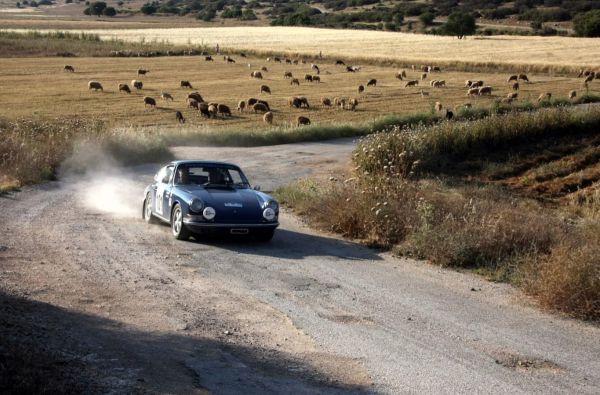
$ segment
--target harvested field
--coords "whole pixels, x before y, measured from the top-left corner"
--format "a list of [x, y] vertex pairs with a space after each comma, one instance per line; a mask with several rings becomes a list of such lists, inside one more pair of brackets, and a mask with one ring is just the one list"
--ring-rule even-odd
[[[450, 109], [469, 101], [474, 106], [487, 106], [511, 92], [506, 73], [476, 73], [450, 72], [434, 73], [417, 88], [404, 88], [405, 82], [395, 78], [396, 68], [376, 66], [365, 66], [357, 73], [348, 73], [342, 67], [321, 63], [321, 83], [304, 82], [304, 74], [315, 74], [308, 63], [296, 65], [268, 62], [263, 58], [243, 58], [235, 56], [236, 64], [226, 64], [220, 56], [212, 62], [206, 62], [202, 56], [188, 57], [132, 58], [22, 58], [0, 59], [0, 85], [4, 88], [0, 99], [0, 116], [10, 119], [36, 117], [41, 118], [74, 116], [100, 119], [115, 126], [155, 126], [176, 128], [175, 111], [182, 111], [187, 121], [186, 125], [194, 127], [254, 129], [266, 127], [260, 114], [236, 111], [238, 101], [254, 97], [267, 100], [274, 112], [274, 126], [291, 125], [299, 115], [308, 116], [313, 123], [359, 122], [394, 113], [401, 114], [431, 110], [437, 100]], [[530, 74], [531, 84], [522, 83], [518, 102], [536, 101], [541, 92], [551, 92], [554, 98], [566, 99], [570, 90], [577, 89], [581, 96], [582, 79]], [[233, 117], [210, 119], [200, 117], [196, 111], [186, 107], [186, 96], [192, 90], [179, 88], [179, 80], [189, 80], [206, 101], [227, 104], [233, 111]], [[492, 96], [467, 98], [464, 80], [483, 80], [495, 88]], [[359, 102], [355, 112], [321, 105], [321, 97], [328, 97], [332, 99], [336, 96], [350, 98], [357, 97]], [[306, 96], [310, 104], [310, 109], [289, 108], [288, 98], [292, 96]], [[368, 87], [363, 94], [358, 96], [357, 87], [372, 78], [377, 78], [377, 87]], [[104, 92], [91, 92], [86, 85], [91, 79], [103, 83]], [[290, 86], [290, 80], [282, 77], [287, 69], [301, 80], [300, 86]], [[429, 85], [430, 79], [445, 79], [447, 88], [434, 89]], [[143, 101], [144, 95], [154, 97], [158, 104], [156, 108], [145, 108]], [[257, 70], [266, 65], [269, 72], [263, 72], [263, 80], [250, 78], [251, 71]], [[119, 93], [117, 87], [119, 83], [128, 83], [132, 89], [132, 94]], [[170, 92], [176, 100], [166, 102], [159, 99], [162, 91]], [[145, 86], [137, 92], [130, 84], [133, 79], [140, 79]], [[590, 83], [590, 93], [599, 93], [600, 81]], [[272, 94], [259, 94], [261, 84], [269, 85]], [[75, 67], [75, 73], [62, 72], [65, 62]], [[421, 73], [407, 69], [408, 79], [417, 79]], [[150, 70], [146, 76], [136, 76], [138, 67]], [[421, 88], [430, 94], [421, 98]]]

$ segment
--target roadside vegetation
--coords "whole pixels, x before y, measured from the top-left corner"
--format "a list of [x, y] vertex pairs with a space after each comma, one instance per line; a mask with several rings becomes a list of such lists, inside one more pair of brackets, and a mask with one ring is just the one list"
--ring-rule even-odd
[[[545, 306], [583, 319], [600, 319], [600, 237], [598, 221], [600, 217], [600, 155], [596, 152], [600, 144], [597, 131], [600, 127], [600, 109], [570, 111], [560, 108], [492, 116], [480, 120], [401, 127], [364, 137], [353, 155], [353, 170], [347, 174], [333, 176], [327, 183], [306, 179], [277, 191], [278, 198], [317, 226], [398, 254], [425, 259], [442, 266], [471, 269], [495, 281], [506, 281], [522, 288]], [[527, 179], [531, 185], [525, 189], [519, 182]]]

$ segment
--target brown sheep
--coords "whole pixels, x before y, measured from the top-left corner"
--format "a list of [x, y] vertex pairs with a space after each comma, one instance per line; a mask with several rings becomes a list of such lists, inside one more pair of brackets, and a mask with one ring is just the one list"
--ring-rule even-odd
[[339, 107], [340, 109], [344, 109], [346, 105], [347, 99], [345, 98], [340, 98], [338, 102], [339, 103]]
[[103, 88], [100, 82], [96, 81], [89, 81], [88, 84], [88, 90], [90, 90], [99, 91], [97, 90], [103, 91]]
[[156, 107], [156, 102], [154, 98], [147, 96], [146, 95], [143, 99], [144, 103], [145, 106], [149, 105], [151, 107]]
[[246, 106], [246, 102], [244, 100], [240, 100], [242, 101], [239, 101], [238, 106], [237, 108], [239, 112], [243, 112], [245, 110]]
[[70, 72], [75, 72], [74, 67], [70, 65], [64, 65], [63, 70], [63, 71]]
[[342, 99], [338, 97], [334, 97], [333, 102], [333, 103], [335, 106], [339, 106]]
[[507, 96], [507, 98], [509, 98], [513, 100], [518, 98], [518, 93], [516, 92], [512, 93], [509, 93]]
[[421, 97], [425, 97], [429, 96], [429, 93], [421, 89], [420, 93]]
[[289, 107], [300, 108], [301, 104], [300, 99], [297, 97], [292, 97], [288, 99], [288, 103]]
[[138, 80], [133, 80], [132, 79], [131, 84], [135, 89], [140, 90], [143, 88], [143, 82]]
[[426, 73], [422, 73], [421, 76], [421, 80], [423, 80], [427, 79], [428, 74]]
[[212, 56], [208, 55], [209, 56], [205, 56], [205, 61], [213, 61], [213, 60]]
[[446, 84], [445, 80], [435, 80], [432, 86], [435, 88], [441, 88], [446, 86]]
[[273, 114], [270, 110], [269, 112], [267, 112], [263, 115], [263, 119], [265, 123], [272, 124], [273, 122]]
[[552, 96], [552, 94], [548, 92], [540, 94], [540, 95], [537, 100], [539, 102], [546, 100], [550, 100]]
[[230, 117], [232, 116], [230, 108], [227, 105], [223, 104], [218, 104], [217, 107], [218, 113], [222, 114], [224, 116], [226, 115]]
[[410, 80], [406, 82], [405, 87], [418, 86], [419, 82], [418, 80]]
[[321, 76], [312, 76], [312, 80], [313, 82], [317, 82], [319, 83], [321, 82], [320, 77]]
[[571, 90], [568, 95], [570, 100], [572, 100], [577, 97], [577, 92], [575, 90]]
[[180, 87], [182, 88], [186, 88], [193, 89], [193, 88], [190, 82], [186, 80], [181, 80], [180, 83]]
[[428, 72], [429, 70], [429, 66], [421, 66], [420, 70], [423, 72]]
[[362, 94], [363, 93], [365, 89], [363, 85], [359, 85], [357, 91], [358, 89], [358, 94]]
[[470, 86], [472, 88], [479, 87], [483, 87], [484, 83], [483, 79], [478, 81], [473, 81]]
[[375, 79], [371, 79], [367, 82], [367, 86], [376, 86], [377, 84], [377, 80]]
[[439, 112], [442, 111], [443, 107], [441, 103], [440, 102], [436, 102], [435, 105], [435, 110]]
[[319, 65], [313, 64], [311, 64], [311, 69], [316, 71], [318, 75], [319, 73], [320, 75], [320, 70], [318, 66]]
[[122, 84], [118, 84], [118, 91], [120, 92], [124, 92], [129, 94], [132, 92], [127, 84], [124, 84], [120, 83]]
[[530, 82], [530, 81], [527, 75], [522, 73], [518, 75], [518, 79], [522, 80], [528, 83]]
[[138, 69], [137, 72], [138, 77], [140, 75], [145, 75], [150, 72], [150, 70], [144, 69]]
[[285, 58], [285, 63], [287, 64], [291, 64], [292, 63], [291, 59], [287, 58]]
[[401, 72], [401, 76], [404, 78], [408, 77], [407, 76], [407, 74], [405, 70], [402, 70]]
[[258, 99], [257, 103], [260, 103], [264, 105], [265, 107], [266, 105], [267, 110], [271, 110], [268, 102], [263, 100]]
[[355, 109], [358, 105], [359, 104], [358, 99], [354, 98], [353, 98], [349, 100], [348, 105], [348, 109], [352, 111], [356, 110]]
[[593, 72], [587, 76], [584, 81], [586, 83], [593, 81], [595, 77], [595, 75]]
[[218, 111], [217, 106], [215, 105], [209, 105], [208, 108], [208, 112], [212, 118], [216, 118]]
[[300, 84], [298, 79], [297, 78], [293, 78], [290, 83], [290, 85], [297, 85], [299, 86]]
[[253, 105], [254, 114], [255, 113], [261, 112], [265, 113], [269, 111], [267, 107], [262, 103], [257, 103]]
[[266, 85], [261, 85], [260, 90], [261, 95], [262, 93], [266, 93], [271, 94], [271, 92], [270, 88]]
[[520, 88], [520, 86], [518, 82], [514, 82], [512, 85], [512, 89], [516, 91], [518, 91]]
[[176, 111], [176, 114], [175, 112], [177, 122], [182, 124], [185, 123], [185, 119], [180, 111]]
[[467, 92], [467, 96], [477, 96], [479, 93], [479, 88], [469, 88]]
[[312, 75], [308, 74], [306, 74], [304, 78], [305, 82], [306, 81], [312, 82], [313, 80], [313, 79]]
[[297, 119], [297, 126], [306, 125], [310, 125], [310, 123], [311, 123], [309, 118], [303, 116], [299, 116]]
[[174, 99], [172, 95], [166, 92], [161, 92], [161, 98], [166, 101], [170, 100], [173, 101]]
[[491, 95], [493, 90], [491, 86], [485, 86], [479, 88], [478, 93], [480, 96], [487, 95]]
[[266, 66], [262, 66], [261, 69], [261, 71], [268, 72], [268, 70]]
[[298, 61], [299, 63], [298, 59], [294, 59], [292, 63], [295, 65], [298, 65]]
[[465, 83], [465, 87], [470, 88], [472, 83], [474, 82], [471, 80], [466, 80]]
[[281, 59], [279, 57], [275, 57], [272, 59], [276, 62], [277, 62], [281, 63]]
[[402, 73], [401, 72], [397, 72], [395, 75], [395, 79], [396, 78], [402, 81], [403, 79]]
[[200, 92], [191, 92], [193, 93], [189, 93], [187, 97], [195, 100], [199, 102], [204, 102], [203, 97], [198, 93]]
[[226, 62], [229, 63], [236, 63], [236, 61], [232, 58], [228, 56], [227, 57]]
[[284, 79], [291, 78], [293, 78], [293, 76], [292, 72], [288, 71], [284, 72]]
[[321, 100], [321, 104], [324, 106], [331, 106], [332, 103], [330, 99], [325, 97], [322, 97]]
[[258, 101], [258, 99], [256, 98], [249, 98], [247, 101], [247, 106], [250, 107], [257, 103]]
[[208, 110], [209, 108], [208, 104], [204, 103], [199, 103], [198, 105], [198, 109], [201, 116], [205, 117], [210, 118], [210, 114]]
[[432, 86], [439, 80], [434, 80], [436, 79], [430, 81], [430, 86], [434, 87]]
[[188, 98], [187, 101], [187, 106], [190, 108], [194, 108], [199, 109], [199, 102], [197, 100], [190, 98]]
[[434, 66], [430, 68], [430, 72], [441, 72], [441, 68], [438, 66]]
[[507, 80], [507, 82], [518, 81], [518, 75], [511, 75]]
[[309, 108], [310, 108], [308, 101], [306, 97], [297, 97], [297, 98], [300, 102], [300, 107]]
[[252, 71], [250, 74], [250, 75], [252, 78], [261, 79], [263, 78], [262, 73], [259, 71]]

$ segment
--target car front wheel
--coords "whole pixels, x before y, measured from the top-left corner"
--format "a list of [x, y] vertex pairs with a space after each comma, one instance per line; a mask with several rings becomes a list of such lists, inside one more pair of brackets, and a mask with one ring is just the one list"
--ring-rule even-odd
[[156, 222], [154, 217], [152, 213], [152, 198], [151, 193], [147, 193], [145, 201], [144, 199], [144, 205], [143, 209], [144, 219], [147, 223], [154, 223]]
[[172, 233], [175, 238], [179, 240], [186, 240], [189, 238], [190, 234], [189, 230], [185, 226], [183, 222], [183, 212], [180, 205], [176, 204], [172, 211], [171, 220], [171, 225]]

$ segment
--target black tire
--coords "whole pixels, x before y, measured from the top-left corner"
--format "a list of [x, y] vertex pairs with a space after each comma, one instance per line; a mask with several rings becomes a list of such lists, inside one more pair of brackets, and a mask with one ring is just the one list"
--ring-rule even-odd
[[264, 243], [268, 242], [273, 238], [275, 231], [275, 229], [269, 229], [267, 230], [259, 230], [255, 235], [255, 239], [260, 242], [264, 242]]
[[186, 240], [190, 237], [191, 233], [185, 226], [183, 222], [183, 213], [181, 208], [179, 204], [176, 204], [173, 208], [171, 215], [171, 228], [173, 236], [178, 240]]
[[151, 193], [147, 193], [145, 201], [144, 199], [143, 210], [143, 217], [146, 222], [150, 224], [157, 223], [156, 219], [152, 213], [151, 209], [152, 205], [152, 198]]

